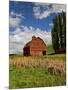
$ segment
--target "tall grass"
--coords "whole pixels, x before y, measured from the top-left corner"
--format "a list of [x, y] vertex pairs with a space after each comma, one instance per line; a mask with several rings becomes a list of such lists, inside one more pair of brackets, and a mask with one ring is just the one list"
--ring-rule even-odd
[[65, 73], [65, 61], [63, 57], [59, 58], [59, 59], [55, 57], [49, 59], [48, 57], [46, 58], [42, 57], [44, 58], [40, 57], [42, 58], [38, 57], [14, 57], [14, 58], [10, 60], [10, 65], [18, 67], [32, 68], [47, 68], [49, 72], [53, 74], [54, 72], [54, 74], [61, 73], [59, 74], [64, 73]]
[[9, 64], [10, 68], [10, 80], [9, 84], [10, 88], [19, 88], [34, 87], [38, 87], [49, 86], [64, 85], [65, 85], [66, 79], [66, 66], [65, 55], [50, 55], [48, 56], [43, 56], [37, 57], [39, 56], [31, 57], [32, 56], [27, 57], [15, 56], [11, 57], [10, 55], [10, 66]]

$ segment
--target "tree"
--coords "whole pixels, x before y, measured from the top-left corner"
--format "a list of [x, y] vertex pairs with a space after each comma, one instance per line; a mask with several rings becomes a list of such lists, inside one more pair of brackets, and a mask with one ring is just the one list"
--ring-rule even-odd
[[66, 47], [66, 14], [67, 13], [63, 12], [61, 13], [57, 16], [54, 18], [53, 23], [54, 24], [52, 30], [51, 34], [52, 32], [52, 41], [53, 47], [55, 51], [55, 53], [58, 49], [63, 48], [65, 49]]

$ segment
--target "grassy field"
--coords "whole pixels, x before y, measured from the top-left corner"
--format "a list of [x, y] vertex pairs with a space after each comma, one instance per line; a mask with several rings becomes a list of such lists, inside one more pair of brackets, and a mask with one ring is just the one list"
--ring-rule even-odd
[[47, 50], [46, 54], [50, 54], [55, 53], [53, 48], [52, 45], [48, 45], [50, 46], [47, 46]]
[[34, 57], [27, 57], [16, 55], [15, 57], [15, 55], [8, 57], [10, 58], [9, 62], [10, 62], [9, 68], [10, 66], [9, 71], [9, 88], [15, 89], [16, 88], [28, 88], [37, 87], [41, 87], [56, 86], [65, 85], [66, 83], [66, 71], [65, 69], [66, 65], [65, 61], [66, 63], [65, 55], [63, 54], [59, 54], [61, 55], [49, 55], [37, 57], [38, 56]]

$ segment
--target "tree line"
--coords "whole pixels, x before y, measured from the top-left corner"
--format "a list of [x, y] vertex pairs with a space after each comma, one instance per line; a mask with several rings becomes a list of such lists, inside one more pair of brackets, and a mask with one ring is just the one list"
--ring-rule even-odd
[[51, 33], [52, 35], [52, 44], [55, 51], [56, 53], [57, 51], [57, 50], [61, 49], [61, 48], [65, 50], [66, 48], [66, 14], [67, 13], [63, 12], [61, 13], [56, 16], [55, 17], [53, 20], [53, 25]]

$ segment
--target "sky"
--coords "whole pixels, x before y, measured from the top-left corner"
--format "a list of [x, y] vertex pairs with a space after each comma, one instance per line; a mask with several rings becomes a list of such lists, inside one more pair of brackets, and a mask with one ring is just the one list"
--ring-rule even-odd
[[55, 17], [56, 16], [62, 12], [62, 11], [66, 12], [66, 5], [62, 4], [57, 4], [43, 3], [31, 2], [15, 1], [9, 1], [9, 42], [10, 52], [8, 53], [13, 54], [19, 54], [21, 53], [22, 55], [23, 51], [23, 48], [27, 42], [29, 42], [32, 38], [33, 35], [37, 36], [35, 37], [40, 37], [46, 44], [47, 45], [52, 45], [52, 39], [51, 32], [53, 25], [53, 20]]

